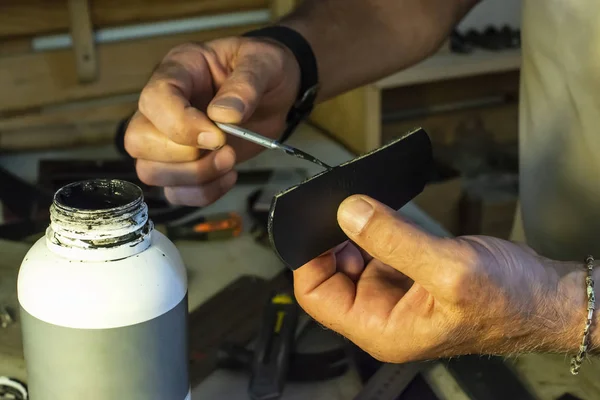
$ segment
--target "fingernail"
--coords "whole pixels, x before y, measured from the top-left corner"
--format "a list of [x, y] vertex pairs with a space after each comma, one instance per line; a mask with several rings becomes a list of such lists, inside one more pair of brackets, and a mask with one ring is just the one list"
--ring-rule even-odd
[[221, 141], [221, 137], [218, 133], [212, 132], [201, 132], [198, 136], [197, 140], [198, 144], [201, 148], [209, 149], [213, 150], [218, 148], [222, 145]]
[[224, 148], [215, 153], [214, 164], [216, 169], [220, 172], [224, 172], [228, 171], [232, 169], [235, 163], [235, 153], [229, 148]]
[[241, 114], [243, 114], [245, 108], [245, 104], [239, 99], [234, 97], [225, 97], [215, 100], [211, 105], [211, 106], [229, 109], [235, 110]]
[[372, 205], [359, 197], [357, 198], [353, 198], [346, 201], [340, 206], [339, 215], [339, 222], [343, 229], [355, 234], [360, 234], [372, 216], [374, 212]]

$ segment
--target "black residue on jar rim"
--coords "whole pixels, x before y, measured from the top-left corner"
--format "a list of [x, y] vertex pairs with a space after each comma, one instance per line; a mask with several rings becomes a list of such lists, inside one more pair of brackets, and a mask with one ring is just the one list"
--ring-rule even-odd
[[61, 208], [66, 209], [91, 212], [96, 211], [103, 212], [126, 208], [143, 200], [143, 192], [138, 186], [130, 182], [113, 179], [95, 179], [90, 180], [75, 182], [65, 186], [57, 191], [54, 197], [54, 203]]

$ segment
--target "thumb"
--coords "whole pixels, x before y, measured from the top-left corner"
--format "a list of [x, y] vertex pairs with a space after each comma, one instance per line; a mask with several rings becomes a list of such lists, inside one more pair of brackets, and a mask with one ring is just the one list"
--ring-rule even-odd
[[338, 210], [338, 223], [350, 239], [376, 259], [396, 269], [427, 288], [433, 287], [437, 281], [441, 280], [443, 271], [452, 267], [447, 264], [457, 256], [453, 252], [453, 241], [449, 239], [436, 237], [425, 232], [399, 216], [397, 212], [373, 199], [366, 196], [358, 195], [347, 198], [340, 206]]
[[207, 112], [210, 119], [219, 122], [226, 123], [239, 124], [243, 122], [252, 115], [266, 90], [271, 79], [275, 76], [276, 72], [272, 64], [267, 63], [259, 54], [254, 53], [252, 54], [240, 55], [236, 61], [236, 65], [231, 73], [224, 82], [209, 105]]

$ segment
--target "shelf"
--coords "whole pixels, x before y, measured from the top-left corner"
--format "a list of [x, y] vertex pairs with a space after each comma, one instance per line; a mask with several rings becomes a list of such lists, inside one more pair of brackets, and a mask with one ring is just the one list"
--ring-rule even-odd
[[380, 89], [386, 89], [443, 80], [493, 73], [497, 73], [518, 70], [521, 64], [521, 50], [514, 50], [498, 51], [498, 52], [478, 50], [469, 54], [459, 54], [447, 52], [441, 52], [414, 66], [383, 79], [375, 84]]

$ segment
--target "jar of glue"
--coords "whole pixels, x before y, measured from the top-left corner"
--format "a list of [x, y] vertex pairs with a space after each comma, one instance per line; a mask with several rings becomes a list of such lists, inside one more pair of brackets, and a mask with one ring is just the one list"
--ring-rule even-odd
[[25, 357], [30, 395], [34, 400], [101, 400], [116, 399], [139, 400], [190, 400], [187, 345], [187, 282], [186, 271], [178, 251], [166, 237], [154, 229], [140, 188], [128, 182], [102, 179], [72, 183], [56, 192], [50, 211], [51, 222], [44, 237], [35, 244], [26, 255], [19, 271], [18, 290]]

